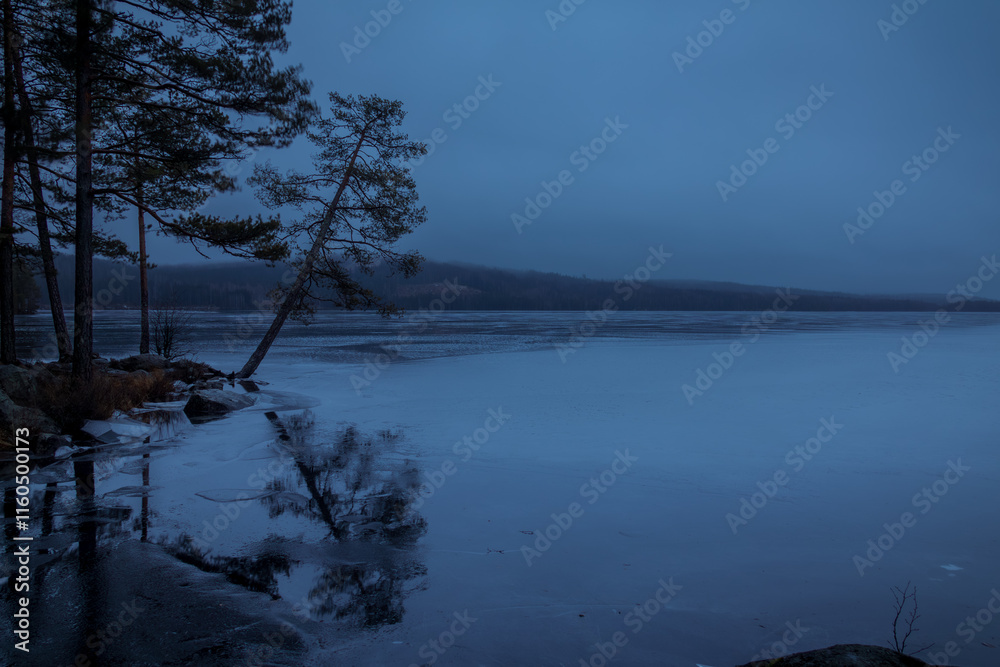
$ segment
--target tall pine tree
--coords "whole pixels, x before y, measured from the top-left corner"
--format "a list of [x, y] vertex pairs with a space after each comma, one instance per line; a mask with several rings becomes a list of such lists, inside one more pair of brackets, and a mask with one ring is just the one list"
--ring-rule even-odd
[[231, 246], [245, 243], [254, 226], [255, 220], [226, 221], [195, 215], [174, 222], [161, 217], [144, 196], [142, 202], [119, 187], [95, 181], [94, 160], [116, 159], [149, 166], [170, 164], [174, 159], [150, 149], [156, 144], [115, 144], [106, 108], [128, 108], [136, 114], [154, 115], [169, 110], [176, 113], [217, 151], [216, 158], [231, 159], [253, 147], [287, 145], [295, 134], [304, 130], [315, 111], [299, 67], [277, 68], [271, 56], [288, 48], [284, 30], [291, 19], [291, 3], [279, 0], [238, 0], [190, 2], [186, 0], [155, 0], [141, 4], [119, 0], [75, 0], [73, 71], [75, 76], [75, 238], [76, 262], [73, 376], [85, 380], [90, 377], [93, 346], [92, 296], [93, 216], [96, 197], [111, 197], [135, 207], [182, 236], [215, 245]]

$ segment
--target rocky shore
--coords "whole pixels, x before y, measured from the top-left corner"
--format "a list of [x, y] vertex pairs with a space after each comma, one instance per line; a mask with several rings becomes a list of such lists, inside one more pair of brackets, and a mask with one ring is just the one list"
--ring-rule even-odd
[[219, 417], [254, 404], [252, 394], [259, 390], [253, 381], [238, 381], [205, 364], [186, 359], [169, 361], [158, 355], [146, 354], [119, 359], [94, 359], [94, 380], [82, 387], [71, 378], [69, 363], [39, 363], [28, 365], [0, 365], [0, 451], [12, 449], [11, 435], [16, 428], [29, 428], [36, 457], [50, 456], [60, 447], [70, 444], [85, 444], [98, 438], [88, 423], [137, 418], [141, 421], [150, 404], [170, 404], [173, 409], [182, 410], [193, 423]]
[[782, 657], [751, 662], [738, 667], [930, 667], [927, 663], [915, 657], [902, 654], [887, 648], [867, 645], [849, 644], [842, 644], [822, 649], [794, 654]]

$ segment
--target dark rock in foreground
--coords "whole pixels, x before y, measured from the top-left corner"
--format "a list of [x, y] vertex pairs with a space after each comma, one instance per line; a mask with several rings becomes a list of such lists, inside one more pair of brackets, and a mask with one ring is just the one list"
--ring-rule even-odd
[[870, 645], [842, 644], [823, 649], [800, 653], [774, 659], [755, 661], [739, 667], [925, 667], [929, 664], [914, 657], [901, 654], [889, 649]]
[[10, 445], [10, 437], [16, 429], [27, 428], [31, 434], [59, 434], [59, 428], [50, 416], [36, 407], [39, 403], [39, 381], [53, 377], [43, 367], [28, 368], [11, 365], [0, 365], [0, 431], [2, 435], [0, 439], [5, 445]]
[[256, 402], [249, 396], [219, 389], [206, 389], [193, 392], [184, 410], [189, 418], [202, 418], [221, 417], [231, 412], [251, 406]]
[[0, 365], [0, 392], [4, 393], [13, 401], [21, 405], [32, 405], [38, 401], [38, 384], [40, 380], [53, 377], [44, 367], [22, 367], [14, 365]]

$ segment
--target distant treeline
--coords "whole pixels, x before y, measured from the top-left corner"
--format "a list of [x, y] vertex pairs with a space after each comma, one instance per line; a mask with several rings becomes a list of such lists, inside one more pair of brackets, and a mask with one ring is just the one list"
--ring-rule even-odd
[[[681, 311], [756, 311], [771, 308], [777, 297], [775, 288], [724, 283], [696, 283], [677, 281], [652, 281], [642, 284], [588, 279], [533, 271], [515, 271], [468, 265], [427, 261], [421, 273], [410, 280], [378, 273], [360, 278], [363, 284], [406, 310], [429, 308], [436, 299], [442, 299], [450, 310], [600, 310], [610, 298], [620, 310]], [[220, 263], [216, 264], [159, 266], [150, 271], [150, 298], [153, 308], [172, 305], [182, 308], [226, 311], [255, 310], [279, 283], [288, 267], [241, 263]], [[869, 296], [793, 289], [789, 292], [798, 299], [790, 309], [801, 311], [931, 311], [944, 307], [952, 311], [955, 305], [946, 303], [945, 297]], [[139, 304], [138, 268], [103, 260], [94, 260], [94, 290], [96, 306], [106, 309], [136, 308]], [[67, 298], [72, 294], [73, 258], [64, 256], [58, 258], [60, 290]], [[962, 310], [976, 312], [1000, 312], [1000, 301], [976, 300], [968, 302]]]

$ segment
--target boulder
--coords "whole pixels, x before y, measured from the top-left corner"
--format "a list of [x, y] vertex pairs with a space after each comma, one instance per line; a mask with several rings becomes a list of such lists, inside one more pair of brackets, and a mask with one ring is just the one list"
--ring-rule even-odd
[[42, 432], [38, 438], [37, 443], [34, 449], [36, 455], [47, 456], [53, 456], [58, 450], [73, 445], [70, 436]]
[[15, 411], [18, 406], [0, 389], [0, 428], [5, 434], [11, 430], [14, 426]]
[[162, 370], [168, 367], [168, 361], [162, 356], [155, 354], [141, 354], [116, 360], [111, 363], [111, 367], [116, 369], [130, 372], [140, 370], [145, 371]]
[[46, 433], [60, 433], [61, 430], [54, 420], [41, 410], [33, 408], [19, 407], [15, 417], [17, 423], [25, 425], [30, 428], [33, 434]]
[[203, 390], [214, 389], [221, 390], [225, 388], [225, 383], [219, 379], [208, 379], [199, 381], [192, 384], [192, 390]]
[[42, 411], [37, 409], [18, 405], [5, 393], [0, 390], [0, 428], [6, 433], [12, 433], [14, 429], [23, 428], [28, 428], [33, 436], [43, 432], [52, 433], [59, 433], [60, 429], [49, 416]]
[[781, 667], [927, 667], [928, 663], [914, 657], [902, 654], [887, 648], [867, 645], [845, 644], [817, 650], [788, 655], [777, 660], [761, 660], [745, 664], [739, 667], [769, 667], [780, 664]]
[[169, 368], [172, 379], [184, 381], [188, 384], [191, 384], [211, 378], [223, 376], [222, 372], [205, 364], [188, 359], [180, 359], [174, 361]]
[[10, 365], [1, 365], [0, 370], [0, 390], [16, 403], [24, 405], [34, 403], [37, 397], [37, 372], [31, 369]]
[[255, 401], [250, 396], [220, 389], [203, 389], [192, 393], [184, 410], [189, 418], [197, 418], [218, 417], [253, 405]]
[[72, 364], [63, 362], [53, 362], [46, 365], [47, 370], [53, 375], [62, 376], [71, 374], [72, 370]]

